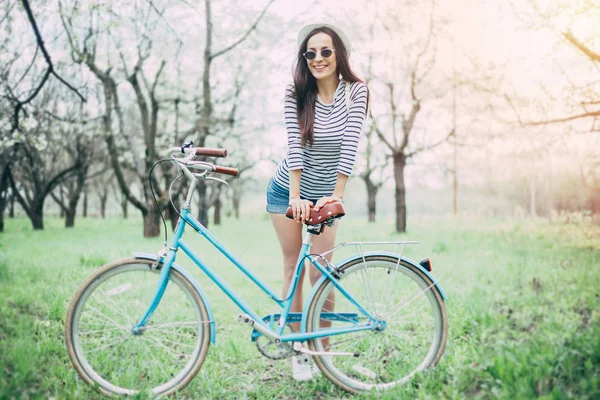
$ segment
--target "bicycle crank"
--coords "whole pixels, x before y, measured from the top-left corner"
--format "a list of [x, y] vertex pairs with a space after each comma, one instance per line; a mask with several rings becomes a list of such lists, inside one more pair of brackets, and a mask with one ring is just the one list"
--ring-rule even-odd
[[266, 337], [270, 340], [276, 343], [281, 343], [281, 338], [271, 331], [265, 327], [260, 323], [257, 322], [247, 314], [239, 314], [238, 317], [239, 321], [249, 325], [257, 331]]
[[[239, 321], [249, 325], [255, 329], [261, 335], [256, 338], [256, 345], [259, 352], [266, 357], [275, 360], [287, 358], [295, 354], [291, 343], [287, 342], [285, 343], [281, 342], [281, 338], [269, 330], [246, 314], [240, 314], [238, 317]], [[291, 332], [291, 328], [287, 325], [287, 329]]]

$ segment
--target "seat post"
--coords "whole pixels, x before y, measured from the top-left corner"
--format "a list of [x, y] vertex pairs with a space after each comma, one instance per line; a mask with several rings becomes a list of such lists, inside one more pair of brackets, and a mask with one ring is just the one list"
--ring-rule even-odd
[[309, 227], [303, 240], [302, 244], [310, 246], [312, 243], [312, 241], [311, 241], [313, 233], [311, 231], [310, 227]]

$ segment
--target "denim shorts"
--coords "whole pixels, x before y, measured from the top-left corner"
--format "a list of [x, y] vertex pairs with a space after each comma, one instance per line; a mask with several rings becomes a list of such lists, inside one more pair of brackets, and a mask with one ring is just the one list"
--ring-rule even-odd
[[[266, 210], [267, 212], [277, 214], [285, 214], [289, 206], [289, 190], [283, 187], [272, 179], [271, 179], [267, 187], [266, 196], [267, 201]], [[309, 199], [308, 200], [312, 201], [313, 205], [316, 204], [317, 200]], [[305, 198], [301, 196], [302, 200]]]

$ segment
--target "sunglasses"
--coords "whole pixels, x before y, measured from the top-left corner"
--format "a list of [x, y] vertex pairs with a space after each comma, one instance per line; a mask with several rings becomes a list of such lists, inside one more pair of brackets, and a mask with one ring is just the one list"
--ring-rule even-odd
[[[306, 60], [312, 60], [316, 58], [317, 54], [315, 51], [308, 51], [302, 54], [304, 56]], [[333, 49], [322, 49], [320, 53], [323, 58], [328, 58], [332, 55], [335, 50]]]

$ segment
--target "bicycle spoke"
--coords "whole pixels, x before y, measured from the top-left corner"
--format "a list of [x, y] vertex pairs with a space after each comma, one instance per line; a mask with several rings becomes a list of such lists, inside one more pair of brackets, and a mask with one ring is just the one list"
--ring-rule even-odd
[[79, 334], [82, 335], [90, 335], [98, 333], [113, 331], [123, 331], [124, 329], [120, 327], [115, 327], [117, 328], [111, 328], [103, 329], [88, 331], [79, 331]]
[[327, 346], [323, 348], [325, 349], [330, 349], [334, 347], [338, 346], [341, 344], [349, 342], [353, 342], [368, 336], [368, 334], [365, 334], [358, 336], [347, 339], [345, 339], [331, 343]]
[[[113, 322], [102, 318], [100, 318], [96, 315], [90, 312], [89, 314], [85, 314], [83, 318], [92, 320], [90, 321], [81, 321], [81, 325], [82, 324], [86, 326], [98, 327], [103, 327], [107, 326], [109, 322]], [[113, 326], [113, 325], [118, 327], [122, 329], [126, 329], [125, 327], [120, 324], [116, 324], [116, 325], [114, 323], [109, 325], [109, 326]]]
[[162, 341], [165, 342], [171, 343], [177, 346], [186, 346], [192, 348], [190, 349], [194, 349], [195, 346], [187, 343], [178, 342], [163, 338]]
[[159, 341], [149, 336], [144, 336], [144, 339], [155, 344], [156, 345], [160, 346], [166, 353], [173, 357], [176, 361], [181, 362], [181, 354], [174, 353], [172, 349], [166, 346]]
[[385, 319], [389, 327], [391, 325], [396, 325], [402, 323], [406, 323], [411, 320], [409, 319], [411, 318], [418, 317], [417, 321], [424, 317], [423, 312], [421, 309], [414, 309], [408, 314], [402, 314], [399, 319], [395, 319], [394, 321], [390, 321], [389, 319]]
[[87, 350], [86, 353], [89, 354], [93, 353], [108, 347], [114, 346], [127, 340], [131, 338], [133, 336], [127, 335], [125, 336], [119, 337], [117, 340], [107, 344], [99, 347], [92, 350]]
[[164, 368], [161, 362], [158, 361], [155, 357], [151, 349], [147, 346], [143, 346], [144, 348], [150, 356], [156, 363], [160, 368], [166, 378], [168, 379], [172, 378], [167, 373]]
[[126, 319], [128, 323], [133, 324], [133, 322], [128, 314], [118, 306], [110, 296], [104, 292], [100, 291], [103, 296], [112, 303], [112, 304], [117, 311]]
[[365, 289], [366, 289], [367, 299], [369, 301], [370, 305], [370, 310], [371, 312], [376, 311], [375, 308], [372, 291], [371, 288], [370, 283], [367, 283], [365, 268], [362, 268], [360, 272], [363, 280], [363, 284]]
[[[114, 361], [112, 357], [114, 353], [115, 353], [122, 343], [127, 342], [125, 341], [124, 341], [119, 344], [113, 347], [107, 355], [103, 357], [105, 359], [100, 363], [99, 367], [104, 367], [108, 362], [110, 366]], [[97, 369], [100, 370], [96, 372], [98, 372], [104, 370], [100, 368]]]
[[155, 330], [161, 328], [171, 328], [183, 326], [192, 326], [197, 325], [201, 322], [211, 322], [209, 321], [195, 321], [191, 322], [179, 322], [167, 323], [152, 325], [146, 325], [146, 329], [144, 330]]
[[419, 291], [406, 303], [396, 310], [394, 309], [400, 306], [400, 304], [396, 305], [389, 313], [385, 318], [389, 318], [400, 311], [405, 308], [409, 305], [420, 296], [422, 295], [435, 285], [435, 283], [431, 283], [431, 284], [424, 289], [423, 289]]
[[111, 322], [116, 326], [122, 327], [123, 329], [128, 330], [128, 328], [123, 325], [118, 323], [111, 318], [107, 316], [103, 313], [91, 305], [88, 304], [88, 306], [91, 310], [95, 312], [107, 320]]

